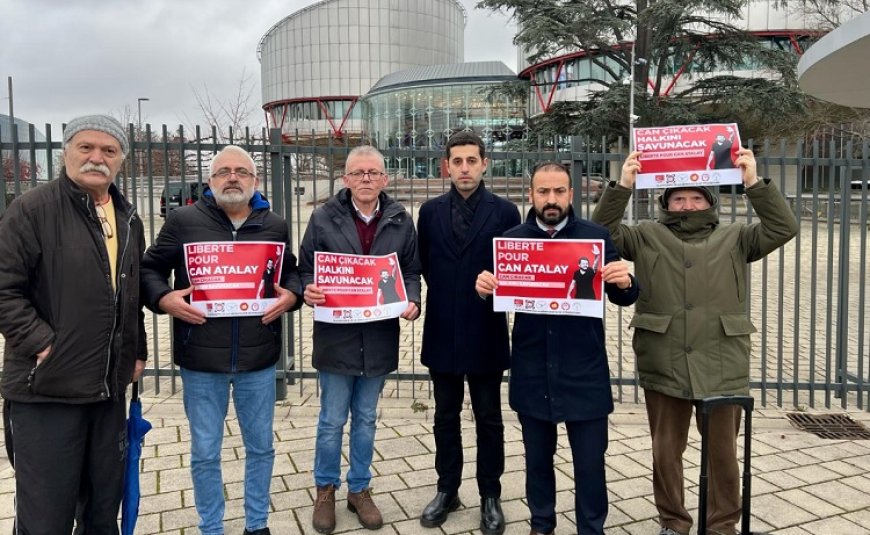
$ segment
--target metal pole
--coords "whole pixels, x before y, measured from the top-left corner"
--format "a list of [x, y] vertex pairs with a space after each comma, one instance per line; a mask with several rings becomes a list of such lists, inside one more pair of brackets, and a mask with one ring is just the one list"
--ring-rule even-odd
[[10, 124], [14, 127], [14, 120], [13, 97], [13, 85], [12, 76], [7, 76], [8, 86], [8, 95], [9, 105], [8, 103], [9, 110]]
[[[634, 140], [633, 136], [635, 123], [638, 117], [634, 114], [635, 96], [635, 90], [636, 86], [635, 81], [636, 47], [636, 43], [632, 43], [630, 62], [630, 78], [629, 111], [629, 153], [634, 152]], [[629, 202], [628, 207], [627, 216], [629, 225], [635, 223], [634, 210], [634, 202]]]
[[141, 135], [142, 122], [141, 119], [141, 103], [144, 101], [150, 101], [150, 98], [144, 97], [140, 97], [137, 99], [138, 113], [138, 129], [137, 133], [140, 137]]
[[635, 55], [636, 51], [636, 44], [632, 43], [630, 62], [630, 78], [629, 111], [629, 152], [634, 152], [634, 144], [633, 133], [635, 123], [638, 117], [634, 114], [635, 96], [635, 67], [636, 59]]

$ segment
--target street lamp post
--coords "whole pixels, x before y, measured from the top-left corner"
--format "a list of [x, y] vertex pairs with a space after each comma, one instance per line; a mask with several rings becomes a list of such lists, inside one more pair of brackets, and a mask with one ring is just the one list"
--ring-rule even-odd
[[[142, 113], [141, 115], [142, 103], [144, 101], [150, 101], [150, 99], [146, 97], [139, 97], [137, 100], [138, 114], [137, 137], [141, 139], [142, 137]], [[139, 170], [138, 170], [140, 175], [144, 174], [144, 162], [138, 164]], [[135, 156], [135, 149], [134, 154]]]
[[[630, 62], [629, 93], [629, 152], [635, 151], [634, 135], [635, 125], [639, 117], [635, 112], [635, 96], [636, 92], [635, 73], [636, 66], [646, 64], [645, 58], [636, 58], [636, 49], [637, 41], [632, 43]], [[628, 210], [628, 219], [630, 223], [634, 223], [634, 216], [633, 203], [630, 203]]]

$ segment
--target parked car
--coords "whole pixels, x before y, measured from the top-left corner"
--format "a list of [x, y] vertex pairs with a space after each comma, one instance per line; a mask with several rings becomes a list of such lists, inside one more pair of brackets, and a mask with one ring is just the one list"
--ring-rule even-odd
[[597, 203], [603, 192], [605, 185], [605, 178], [600, 173], [589, 173], [591, 174], [581, 176], [580, 186], [580, 195], [581, 199], [588, 200], [593, 203]]
[[200, 185], [197, 181], [190, 181], [188, 182], [169, 182], [162, 192], [160, 200], [160, 217], [166, 217], [167, 212], [175, 209], [181, 206], [193, 204], [199, 199]]

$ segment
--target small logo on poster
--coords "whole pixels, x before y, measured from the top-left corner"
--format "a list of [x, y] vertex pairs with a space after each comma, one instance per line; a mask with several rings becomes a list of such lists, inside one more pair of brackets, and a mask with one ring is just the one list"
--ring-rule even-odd
[[366, 318], [368, 318], [372, 316], [372, 312], [370, 310], [366, 310], [363, 312], [363, 316]]
[[562, 310], [567, 311], [570, 309], [570, 305], [567, 301], [562, 303], [561, 308]]
[[334, 318], [341, 318], [342, 316], [342, 311], [340, 310], [333, 310], [333, 312], [332, 313]]
[[697, 182], [700, 178], [699, 174], [695, 173], [692, 173], [690, 176], [690, 180], [693, 182]]
[[659, 183], [661, 183], [665, 181], [665, 175], [663, 174], [656, 174], [654, 177], [655, 181]]
[[559, 308], [559, 304], [557, 302], [553, 301], [551, 303], [550, 301], [549, 308], [552, 310], [556, 310]]
[[249, 307], [248, 303], [244, 302], [239, 305], [240, 310], [244, 312], [245, 311], [247, 311]]

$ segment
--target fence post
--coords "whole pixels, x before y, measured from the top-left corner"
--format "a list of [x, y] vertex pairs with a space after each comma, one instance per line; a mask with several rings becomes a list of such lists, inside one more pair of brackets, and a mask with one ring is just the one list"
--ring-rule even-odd
[[[271, 171], [271, 186], [270, 191], [272, 210], [278, 215], [285, 217], [286, 212], [284, 204], [284, 173], [281, 129], [269, 129], [269, 160]], [[285, 371], [292, 368], [294, 362], [290, 361], [290, 351], [293, 347], [292, 339], [289, 335], [292, 331], [292, 323], [285, 314], [281, 316], [281, 330], [284, 335], [281, 350], [281, 357], [276, 365], [276, 399], [283, 400], [287, 398], [287, 383]], [[291, 224], [287, 220], [288, 232]]]
[[[848, 405], [848, 384], [851, 378], [848, 369], [849, 339], [849, 293], [850, 245], [851, 218], [850, 209], [851, 194], [849, 176], [846, 172], [846, 168], [842, 166], [837, 168], [840, 172], [840, 225], [838, 261], [839, 268], [838, 277], [835, 349], [837, 381], [839, 385], [839, 396], [841, 400], [841, 408], [846, 409]], [[829, 187], [835, 188], [833, 179]]]

